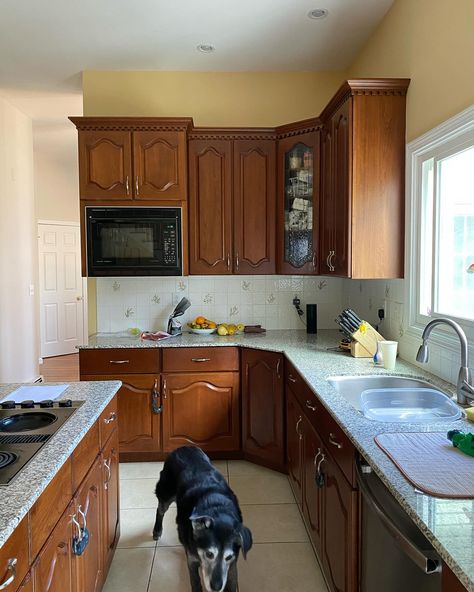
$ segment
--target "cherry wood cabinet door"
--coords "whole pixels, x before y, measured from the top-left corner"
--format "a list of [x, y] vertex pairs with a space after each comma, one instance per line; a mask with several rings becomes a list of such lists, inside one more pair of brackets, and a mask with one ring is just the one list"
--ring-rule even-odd
[[[89, 535], [89, 541], [82, 555], [73, 555], [73, 563], [75, 578], [75, 592], [99, 592], [102, 584], [102, 560], [103, 556], [101, 534], [102, 529], [101, 520], [102, 469], [100, 460], [98, 457], [76, 493], [74, 500], [75, 520], [83, 528], [87, 528]], [[77, 537], [77, 526], [74, 521], [73, 532]]]
[[155, 452], [160, 451], [160, 414], [159, 410], [160, 400], [160, 375], [152, 374], [81, 375], [81, 380], [122, 380], [122, 386], [118, 392], [118, 416], [120, 453], [145, 452]]
[[247, 275], [252, 274], [270, 274], [275, 273], [276, 186], [275, 182], [276, 168], [276, 142], [272, 140], [263, 140], [235, 140], [233, 144], [234, 162], [233, 170], [234, 238], [234, 273]]
[[132, 200], [132, 160], [131, 133], [124, 131], [80, 131], [79, 133], [79, 168], [80, 198], [90, 200], [102, 200], [106, 199], [117, 200]]
[[162, 390], [164, 399], [163, 406], [163, 451], [169, 452], [182, 445], [194, 444], [206, 451], [236, 451], [240, 449], [239, 372], [223, 372], [207, 373], [203, 372], [187, 374], [163, 374]]
[[298, 504], [301, 508], [302, 502], [303, 489], [302, 472], [302, 444], [303, 434], [302, 429], [303, 413], [292, 391], [287, 387], [286, 391], [287, 407], [287, 457], [289, 480]]
[[324, 475], [324, 483], [322, 497], [322, 517], [323, 531], [321, 553], [322, 562], [327, 581], [332, 592], [356, 592], [357, 588], [357, 491], [353, 490], [331, 457], [327, 453], [320, 469]]
[[330, 258], [334, 249], [334, 231], [335, 219], [334, 184], [333, 161], [333, 152], [332, 127], [330, 121], [328, 125], [324, 125], [321, 132], [321, 207], [320, 230], [320, 267], [321, 273], [326, 274], [331, 272]]
[[33, 592], [33, 579], [31, 574], [28, 574], [18, 589], [17, 592]]
[[119, 449], [118, 430], [114, 429], [101, 454], [102, 474], [102, 531], [103, 535], [102, 539], [103, 555], [103, 568], [104, 578], [106, 577], [120, 534], [119, 497]]
[[259, 350], [243, 349], [242, 354], [242, 443], [243, 451], [249, 460], [268, 467], [282, 470], [285, 465], [284, 434], [284, 410], [283, 358], [281, 354]]
[[74, 588], [73, 581], [72, 526], [72, 522], [71, 517], [74, 513], [74, 505], [72, 501], [54, 529], [34, 564], [33, 568], [34, 582], [34, 588], [36, 592], [73, 592]]
[[228, 140], [191, 140], [189, 144], [189, 228], [190, 274], [232, 274], [232, 143]]
[[161, 131], [139, 131], [133, 133], [134, 174], [133, 189], [135, 199], [140, 200], [174, 200], [185, 201], [187, 197], [186, 142], [185, 132]]
[[317, 471], [319, 462], [323, 463], [323, 447], [321, 439], [305, 416], [302, 423], [303, 435], [303, 459], [302, 463], [303, 477], [303, 514], [306, 520], [309, 533], [315, 548], [320, 557], [321, 551], [322, 526], [321, 513], [321, 505], [322, 489], [317, 482]]

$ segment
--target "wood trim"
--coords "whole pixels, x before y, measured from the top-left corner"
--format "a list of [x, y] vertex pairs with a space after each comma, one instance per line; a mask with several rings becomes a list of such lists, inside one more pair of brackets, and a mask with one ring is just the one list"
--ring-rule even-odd
[[322, 123], [320, 117], [311, 118], [276, 127], [275, 130], [277, 139], [282, 139], [299, 135], [306, 133], [313, 132], [318, 130], [322, 128]]
[[275, 128], [225, 128], [204, 127], [200, 128], [193, 128], [190, 132], [188, 136], [189, 141], [200, 140], [271, 140], [276, 138]]
[[78, 130], [93, 130], [98, 131], [102, 130], [117, 131], [189, 131], [193, 126], [193, 119], [190, 117], [177, 118], [163, 117], [73, 117], [68, 118], [75, 125]]

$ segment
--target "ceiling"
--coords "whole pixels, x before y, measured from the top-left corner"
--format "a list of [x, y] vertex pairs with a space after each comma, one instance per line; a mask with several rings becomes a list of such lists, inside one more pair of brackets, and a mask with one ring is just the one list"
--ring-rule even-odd
[[[88, 70], [181, 70], [214, 71], [336, 70], [346, 68], [390, 7], [394, 0], [134, 0], [82, 0], [75, 2], [60, 0], [2, 0], [0, 24], [0, 89], [46, 90], [52, 92], [72, 92], [81, 90], [81, 71]], [[313, 8], [327, 8], [329, 15], [321, 20], [308, 19], [307, 14]], [[195, 50], [199, 43], [211, 43], [217, 48], [213, 54], [204, 54]]]

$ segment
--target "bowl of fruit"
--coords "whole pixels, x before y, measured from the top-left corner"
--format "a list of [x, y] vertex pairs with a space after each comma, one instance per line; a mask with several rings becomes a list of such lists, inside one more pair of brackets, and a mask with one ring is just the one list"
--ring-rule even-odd
[[207, 335], [211, 334], [215, 332], [217, 328], [217, 324], [213, 321], [209, 320], [202, 316], [198, 316], [192, 321], [188, 323], [188, 326], [192, 332], [196, 334]]

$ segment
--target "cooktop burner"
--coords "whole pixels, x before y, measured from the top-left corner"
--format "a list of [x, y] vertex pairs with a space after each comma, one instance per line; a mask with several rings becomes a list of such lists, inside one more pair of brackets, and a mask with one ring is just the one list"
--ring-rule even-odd
[[0, 451], [0, 469], [8, 466], [14, 462], [17, 458], [17, 455], [13, 453]]

